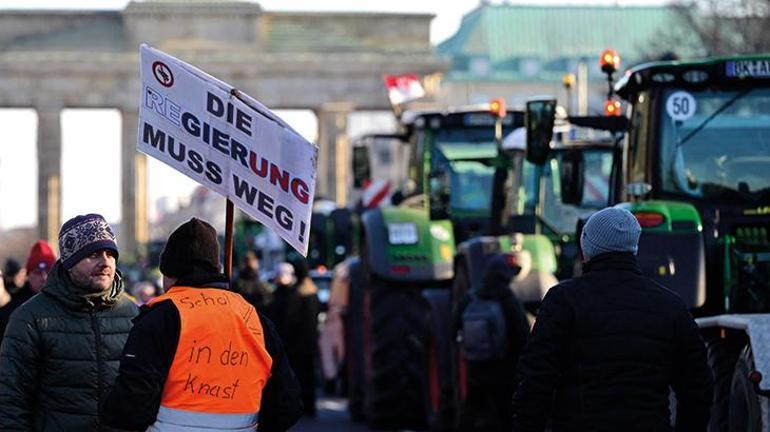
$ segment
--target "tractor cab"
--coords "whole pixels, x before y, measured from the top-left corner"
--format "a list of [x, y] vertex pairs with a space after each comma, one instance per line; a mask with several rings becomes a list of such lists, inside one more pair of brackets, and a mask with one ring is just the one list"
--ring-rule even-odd
[[373, 142], [397, 139], [403, 142], [406, 162], [403, 175], [405, 180], [393, 194], [394, 204], [416, 209], [428, 209], [430, 221], [451, 220], [455, 241], [460, 241], [491, 230], [490, 219], [493, 200], [493, 186], [496, 168], [507, 163], [501, 161], [498, 149], [502, 137], [523, 126], [523, 112], [506, 110], [501, 100], [494, 100], [488, 104], [454, 107], [442, 110], [408, 110], [401, 115], [399, 134], [368, 135], [366, 144], [354, 148], [354, 173], [356, 184], [364, 184], [369, 173], [369, 151]]
[[721, 58], [695, 62], [657, 62], [634, 67], [616, 84], [615, 91], [630, 107], [630, 130], [626, 137], [626, 150], [624, 159], [627, 169], [614, 188], [616, 200], [650, 200], [673, 203], [644, 213], [643, 225], [647, 230], [699, 231], [698, 242], [703, 244], [705, 297], [690, 306], [701, 307], [695, 314], [770, 312], [770, 264], [766, 254], [770, 251], [770, 140], [770, 56]]
[[501, 164], [499, 150], [502, 137], [523, 125], [523, 111], [507, 111], [497, 99], [488, 105], [465, 107], [443, 112], [406, 112], [401, 120], [410, 133], [409, 148], [408, 179], [416, 186], [412, 194], [424, 193], [427, 198], [431, 220], [448, 219], [452, 221], [456, 241], [460, 242], [472, 236], [487, 233], [492, 229], [490, 222], [494, 198], [493, 194], [496, 169]]

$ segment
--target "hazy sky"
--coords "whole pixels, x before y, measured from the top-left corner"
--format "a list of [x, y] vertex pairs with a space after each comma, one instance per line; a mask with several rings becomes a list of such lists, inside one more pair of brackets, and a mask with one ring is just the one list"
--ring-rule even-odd
[[[62, 203], [63, 221], [79, 213], [100, 212], [112, 223], [120, 219], [120, 177], [115, 168], [120, 166], [120, 114], [112, 110], [65, 110], [62, 114], [62, 137], [63, 145], [62, 176], [63, 192]], [[0, 109], [0, 128], [4, 137], [0, 147], [0, 229], [36, 225], [37, 198], [36, 161], [36, 116], [33, 111]], [[436, 44], [456, 31], [463, 15], [477, 6], [480, 0], [368, 0], [256, 0], [265, 10], [322, 11], [367, 11], [413, 13], [431, 13], [436, 16], [431, 26], [431, 40]], [[195, 186], [195, 182], [151, 159], [149, 168], [150, 208], [158, 197], [187, 195]], [[121, 9], [127, 4], [126, 0], [0, 0], [0, 9]], [[277, 113], [309, 140], [315, 140], [316, 120], [312, 113], [304, 111], [282, 112]], [[508, 0], [509, 4], [591, 4], [652, 5], [664, 3], [660, 0], [533, 0], [528, 1]]]

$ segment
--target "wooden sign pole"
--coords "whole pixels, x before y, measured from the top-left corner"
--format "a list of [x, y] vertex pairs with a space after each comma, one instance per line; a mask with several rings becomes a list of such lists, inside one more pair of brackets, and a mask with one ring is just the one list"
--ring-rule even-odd
[[228, 279], [232, 283], [233, 248], [233, 229], [234, 209], [234, 205], [232, 201], [228, 199], [226, 202], [226, 217], [225, 240], [225, 273]]

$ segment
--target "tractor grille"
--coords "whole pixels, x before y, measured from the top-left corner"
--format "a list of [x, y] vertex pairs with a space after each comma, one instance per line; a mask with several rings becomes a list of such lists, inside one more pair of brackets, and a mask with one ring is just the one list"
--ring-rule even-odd
[[394, 254], [393, 257], [394, 260], [399, 261], [424, 262], [428, 262], [428, 257], [423, 255], [409, 254]]
[[735, 239], [735, 245], [731, 262], [733, 270], [732, 275], [732, 297], [731, 302], [739, 312], [762, 313], [770, 312], [770, 236], [768, 236], [770, 229], [767, 224], [752, 224], [750, 225], [733, 226], [732, 233]]

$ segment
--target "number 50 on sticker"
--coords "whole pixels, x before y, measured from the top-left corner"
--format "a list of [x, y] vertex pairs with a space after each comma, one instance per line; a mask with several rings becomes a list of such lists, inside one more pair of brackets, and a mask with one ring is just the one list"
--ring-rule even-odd
[[690, 93], [683, 91], [678, 91], [671, 94], [666, 101], [666, 110], [668, 114], [673, 120], [682, 121], [686, 120], [693, 116], [697, 110], [697, 103], [695, 98]]

